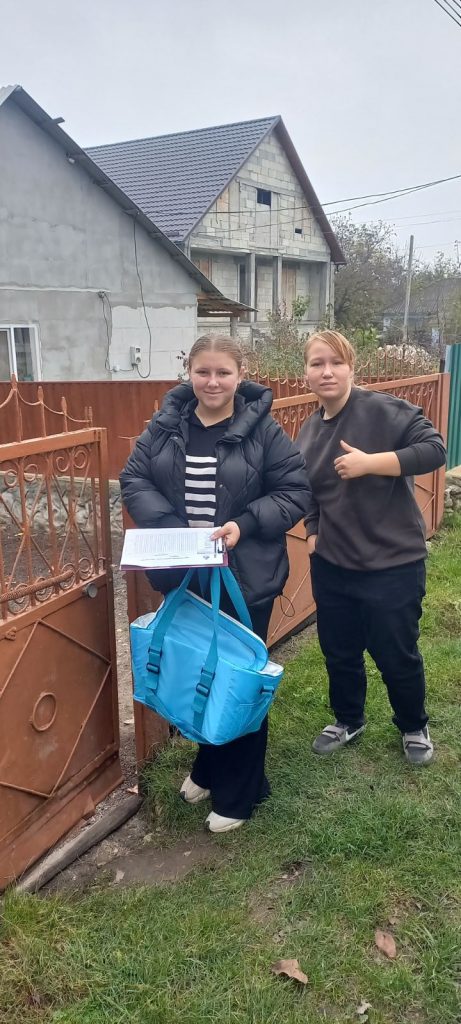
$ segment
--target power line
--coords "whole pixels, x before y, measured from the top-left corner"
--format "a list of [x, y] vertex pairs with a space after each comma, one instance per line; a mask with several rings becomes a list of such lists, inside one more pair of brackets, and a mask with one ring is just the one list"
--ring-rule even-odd
[[456, 17], [452, 14], [450, 12], [446, 7], [444, 7], [440, 0], [433, 0], [441, 9], [445, 13], [454, 21], [457, 26], [461, 28], [461, 21], [458, 20], [458, 12], [449, 4], [449, 0], [444, 0], [448, 5], [452, 11], [455, 10]]
[[[461, 215], [461, 209], [455, 209], [447, 211], [437, 211], [419, 212], [409, 215], [398, 215], [391, 219], [394, 221], [409, 220], [413, 220], [417, 217], [448, 217], [452, 215]], [[424, 224], [424, 221], [420, 222]]]
[[461, 174], [456, 175], [412, 186], [404, 187], [394, 190], [344, 198], [333, 201], [323, 202], [322, 206], [336, 205], [343, 202], [354, 202], [358, 200], [392, 196], [421, 189], [460, 178]]
[[428, 226], [436, 224], [457, 224], [461, 223], [461, 217], [456, 218], [439, 219], [427, 221], [417, 221], [412, 223], [414, 227]]
[[[369, 206], [377, 205], [394, 199], [403, 198], [409, 195], [446, 182], [461, 179], [461, 174], [460, 174], [415, 186], [402, 190], [398, 193], [384, 194], [385, 198], [381, 198], [369, 203], [361, 203], [351, 207], [329, 211], [329, 216], [331, 217]], [[271, 219], [265, 224], [259, 225], [259, 230], [271, 229], [294, 222], [293, 214], [297, 211], [309, 212], [312, 216], [312, 210], [306, 205], [302, 207], [294, 207], [277, 211], [280, 216], [277, 220]], [[272, 207], [265, 210], [258, 210], [224, 211], [225, 213], [245, 216], [261, 213], [270, 219]], [[241, 232], [246, 227], [250, 230], [254, 229], [252, 225], [241, 225], [234, 227], [226, 227], [226, 234]], [[209, 211], [209, 215], [216, 216], [215, 211]]]
[[458, 174], [449, 178], [441, 179], [403, 190], [397, 194], [390, 194], [386, 197], [381, 199], [376, 199], [375, 201], [367, 203], [361, 203], [354, 206], [333, 211], [329, 211], [331, 216], [352, 211], [367, 206], [374, 206], [394, 199], [403, 198], [407, 196], [445, 182], [461, 178], [461, 174]]
[[451, 239], [444, 242], [430, 243], [425, 244], [417, 246], [417, 250], [427, 248], [436, 248], [439, 246], [448, 246], [448, 245], [452, 246], [456, 243]]
[[[453, 6], [453, 2], [450, 2], [450, 0], [443, 0], [443, 1], [448, 9], [449, 8], [455, 15], [457, 20], [458, 19], [460, 18], [460, 14], [458, 10], [454, 7]], [[447, 9], [446, 13], [449, 13]]]
[[[376, 203], [363, 203], [362, 206], [371, 205], [375, 205], [380, 201], [388, 201], [393, 198], [398, 198], [406, 196], [405, 195], [444, 183], [461, 179], [461, 173], [423, 183], [417, 185], [404, 187], [399, 189], [350, 197], [342, 198], [337, 200], [325, 202], [320, 202], [322, 207], [337, 205], [344, 202], [355, 202], [356, 200], [375, 199]], [[259, 209], [252, 211], [244, 211], [240, 209], [230, 209], [219, 211], [221, 214], [236, 215], [244, 213], [260, 214], [268, 216], [272, 206], [268, 206], [264, 209]], [[290, 209], [277, 210], [280, 213], [286, 213], [290, 215], [295, 212], [306, 210], [307, 204], [303, 206], [295, 206]], [[346, 210], [342, 211], [329, 211], [329, 217], [337, 213], [349, 211]], [[218, 211], [208, 210], [209, 214], [215, 215]], [[349, 209], [354, 209], [359, 207], [352, 207]], [[239, 227], [233, 230], [240, 230]]]
[[[294, 209], [290, 210], [276, 211], [282, 216], [273, 217], [264, 224], [256, 224], [252, 223], [244, 224], [234, 227], [228, 227], [224, 228], [226, 236], [235, 233], [240, 233], [245, 230], [252, 231], [257, 230], [261, 232], [265, 230], [269, 231], [281, 227], [293, 225], [296, 228], [296, 218], [293, 217]], [[414, 214], [403, 217], [389, 218], [382, 218], [391, 224], [396, 220], [412, 220], [415, 227], [417, 223], [415, 219], [419, 216], [430, 216], [430, 214]], [[331, 211], [330, 215], [330, 219], [336, 216], [356, 209], [360, 209], [366, 206], [377, 205], [376, 204], [359, 204], [356, 206], [335, 211]], [[446, 223], [458, 223], [461, 218], [461, 210], [460, 217], [436, 219], [431, 221], [422, 221], [421, 224]], [[241, 211], [246, 217], [260, 211]], [[204, 239], [210, 237], [206, 234], [200, 235], [196, 232], [194, 238], [202, 237]], [[301, 209], [312, 214], [306, 206], [299, 209]], [[401, 198], [398, 196], [393, 196], [389, 198]], [[379, 200], [380, 204], [387, 200]]]

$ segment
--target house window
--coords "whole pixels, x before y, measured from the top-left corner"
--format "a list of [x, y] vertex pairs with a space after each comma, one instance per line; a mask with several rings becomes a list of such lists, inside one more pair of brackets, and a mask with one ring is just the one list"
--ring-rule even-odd
[[0, 380], [9, 380], [13, 372], [19, 381], [32, 381], [41, 379], [40, 351], [37, 327], [33, 325], [0, 325]]
[[201, 257], [193, 255], [192, 257], [192, 261], [197, 268], [208, 278], [211, 280], [212, 269], [211, 264], [211, 259], [208, 257]]
[[271, 192], [263, 189], [257, 188], [257, 203], [266, 206], [271, 207]]
[[300, 235], [302, 235], [302, 228], [298, 228], [300, 227], [293, 229], [295, 230], [295, 234]]
[[248, 301], [247, 290], [247, 284], [246, 267], [245, 263], [239, 263], [238, 282], [238, 301], [246, 305]]

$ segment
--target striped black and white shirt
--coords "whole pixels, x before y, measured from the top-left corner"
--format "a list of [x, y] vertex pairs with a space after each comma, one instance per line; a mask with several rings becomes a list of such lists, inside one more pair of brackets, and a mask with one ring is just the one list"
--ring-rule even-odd
[[189, 527], [206, 527], [215, 525], [216, 505], [216, 473], [217, 461], [215, 453], [216, 444], [227, 430], [230, 420], [228, 419], [207, 427], [202, 424], [196, 415], [192, 413], [189, 423], [189, 439], [186, 452], [185, 502]]

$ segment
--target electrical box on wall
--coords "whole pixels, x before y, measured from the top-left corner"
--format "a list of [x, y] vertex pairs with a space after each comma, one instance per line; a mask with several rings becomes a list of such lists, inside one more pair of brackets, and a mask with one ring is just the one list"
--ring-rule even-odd
[[134, 367], [138, 366], [141, 362], [141, 348], [138, 346], [130, 346], [130, 356], [131, 366]]

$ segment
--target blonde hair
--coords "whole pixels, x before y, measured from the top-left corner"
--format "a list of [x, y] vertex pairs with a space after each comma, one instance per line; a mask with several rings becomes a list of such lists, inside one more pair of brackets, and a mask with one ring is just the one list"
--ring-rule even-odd
[[203, 335], [196, 340], [191, 349], [188, 358], [188, 368], [190, 373], [192, 363], [195, 357], [205, 351], [216, 351], [228, 354], [235, 362], [240, 373], [243, 362], [243, 354], [240, 345], [233, 337], [226, 335]]
[[339, 332], [331, 330], [324, 330], [312, 334], [307, 340], [304, 346], [304, 358], [305, 364], [307, 364], [311, 347], [316, 342], [323, 342], [353, 370], [355, 365], [355, 360], [356, 354], [352, 345], [345, 336]]

